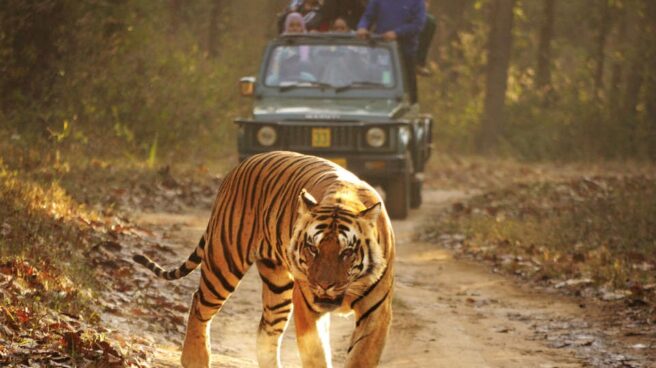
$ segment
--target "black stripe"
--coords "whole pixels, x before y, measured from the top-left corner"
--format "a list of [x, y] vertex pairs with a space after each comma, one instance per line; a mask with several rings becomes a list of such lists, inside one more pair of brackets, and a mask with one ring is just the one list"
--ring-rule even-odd
[[222, 306], [223, 304], [223, 302], [216, 303], [212, 303], [206, 300], [203, 294], [201, 289], [199, 287], [198, 292], [199, 290], [198, 296], [199, 294], [199, 302], [204, 306], [210, 308], [218, 308]]
[[[279, 204], [278, 197], [281, 191], [289, 181], [283, 179], [287, 172], [289, 170], [294, 168], [294, 164], [299, 161], [290, 162], [283, 157], [279, 162], [278, 161], [269, 172], [272, 173], [267, 179], [263, 193], [269, 194], [267, 200], [267, 206], [263, 214], [264, 221], [266, 224], [270, 224], [271, 210], [277, 204]], [[277, 169], [285, 163], [286, 164], [278, 173]], [[277, 186], [282, 183], [279, 187], [275, 188]], [[274, 172], [277, 175], [273, 175]]]
[[202, 259], [201, 258], [196, 252], [196, 249], [187, 259], [193, 263], [198, 264], [200, 263]]
[[[228, 236], [231, 241], [233, 241], [237, 250], [237, 257], [242, 266], [244, 263], [243, 251], [241, 243], [242, 230], [243, 226], [243, 221], [238, 221], [238, 222], [234, 238], [233, 235], [233, 220], [236, 218], [241, 219], [244, 217], [247, 210], [245, 201], [248, 199], [247, 195], [244, 191], [250, 187], [251, 177], [253, 173], [252, 166], [256, 166], [257, 160], [253, 163], [245, 166], [242, 171], [238, 184], [237, 192], [234, 197], [235, 202], [238, 198], [242, 203], [232, 206], [232, 214], [230, 217], [228, 227]], [[237, 267], [233, 270], [231, 266], [231, 271], [241, 279], [244, 275]], [[238, 209], [240, 211], [239, 216], [235, 216], [234, 211]]]
[[366, 240], [367, 248], [367, 253], [369, 264], [366, 273], [371, 273], [373, 270], [374, 266], [373, 257], [372, 248], [370, 244], [369, 239]]
[[179, 270], [179, 274], [178, 278], [184, 277], [194, 270], [196, 268], [189, 268], [184, 264], [183, 264], [179, 267], [178, 272]]
[[360, 257], [359, 261], [361, 262], [356, 265], [352, 267], [358, 270], [358, 272], [362, 272], [362, 270], [364, 266], [364, 264], [362, 262], [362, 258]]
[[[284, 164], [286, 160], [282, 159], [271, 165], [268, 171], [270, 173], [267, 177], [263, 183], [263, 188], [262, 193], [268, 194], [271, 193], [271, 185], [276, 185], [280, 183], [280, 178], [284, 172], [288, 167], [285, 167], [281, 172], [277, 172], [278, 168]], [[270, 197], [268, 203], [271, 204]], [[277, 175], [272, 175], [275, 173]]]
[[175, 279], [178, 271], [178, 269], [174, 269], [166, 272], [163, 274], [163, 278], [167, 280], [171, 280]]
[[259, 262], [259, 263], [269, 269], [274, 270], [278, 265], [271, 260], [269, 259], [264, 258], [257, 261]]
[[[253, 207], [255, 203], [255, 197], [256, 193], [261, 193], [255, 188], [258, 188], [260, 178], [263, 177], [262, 172], [267, 168], [269, 163], [275, 156], [269, 156], [264, 160], [258, 160], [259, 170], [254, 176], [255, 180], [251, 185], [249, 180], [250, 196], [247, 195], [247, 201], [245, 206], [253, 211]], [[241, 245], [238, 250], [239, 256], [243, 263], [250, 265], [250, 254], [255, 236], [259, 218], [256, 214], [249, 230], [249, 236], [246, 245], [245, 253], [242, 252]], [[255, 168], [250, 171], [254, 172]], [[241, 237], [241, 234], [237, 235]]]
[[378, 284], [385, 276], [388, 269], [387, 265], [385, 265], [385, 269], [383, 273], [379, 279], [374, 283], [361, 295], [351, 303], [351, 308], [353, 309], [355, 305], [370, 293]]
[[267, 159], [259, 161], [258, 163], [260, 166], [260, 170], [257, 175], [255, 175], [256, 180], [254, 181], [252, 189], [251, 187], [250, 200], [251, 205], [255, 203], [255, 195], [260, 191], [254, 190], [253, 189], [253, 188], [257, 188], [257, 185], [259, 181], [260, 177], [264, 177], [261, 175], [262, 171], [269, 166], [270, 161], [274, 159], [275, 156], [271, 155]]
[[269, 331], [268, 327], [265, 323], [261, 321], [259, 327], [260, 331], [264, 331], [268, 336], [276, 336], [280, 335], [283, 331], [282, 329], [278, 328], [273, 329]]
[[305, 295], [299, 287], [299, 293], [300, 293], [305, 304], [308, 309], [316, 314], [319, 314], [319, 312], [314, 309], [307, 300], [305, 296]]
[[275, 311], [286, 306], [290, 305], [292, 302], [291, 298], [286, 300], [273, 306], [265, 306], [265, 308], [271, 311]]
[[218, 278], [224, 289], [230, 293], [234, 292], [234, 286], [229, 283], [222, 273], [220, 269], [217, 269], [213, 262], [208, 261], [208, 263], [213, 274], [214, 275]]
[[[231, 195], [226, 195], [222, 197], [223, 200], [220, 213], [217, 213], [215, 217], [215, 222], [219, 220], [218, 229], [220, 232], [219, 236], [224, 259], [228, 267], [228, 271], [237, 276], [234, 263], [230, 254], [230, 244], [228, 237], [232, 227], [231, 222], [234, 217], [233, 212], [235, 207], [233, 202], [235, 198], [235, 188], [233, 188], [240, 179], [240, 171], [242, 168], [241, 166], [232, 172], [227, 190]], [[214, 259], [213, 254], [216, 246], [210, 248], [209, 259]], [[228, 229], [226, 232], [226, 225], [228, 225]], [[242, 277], [236, 277], [240, 279]]]
[[247, 242], [245, 254], [246, 259], [245, 260], [247, 267], [249, 267], [252, 262], [251, 257], [251, 252], [257, 227], [258, 227], [259, 222], [259, 216], [256, 215], [253, 222], [252, 227], [250, 230], [250, 236]]
[[[228, 238], [228, 234], [225, 230], [225, 226], [223, 225], [220, 237], [221, 239], [221, 245], [223, 252], [224, 259], [228, 267], [228, 271], [233, 274], [236, 278], [241, 279], [244, 275], [237, 268], [231, 255], [231, 245], [236, 247], [236, 244], [232, 244]], [[232, 211], [228, 214], [228, 222], [229, 228], [232, 226], [231, 221], [235, 217]], [[223, 224], [225, 225], [227, 221], [223, 221]], [[226, 216], [223, 216], [224, 220]]]
[[178, 279], [185, 276], [193, 270], [188, 268], [183, 264], [182, 265], [178, 267], [178, 269], [171, 270], [165, 273], [164, 275], [165, 279], [170, 280]]
[[[299, 166], [278, 190], [272, 197], [273, 204], [274, 203], [280, 200], [284, 200], [290, 196], [299, 193], [304, 183], [303, 183], [298, 180], [304, 177], [308, 170], [317, 165], [323, 163], [321, 162], [313, 161], [314, 157], [308, 157], [296, 162]], [[287, 216], [284, 216], [284, 211], [295, 207], [280, 205], [276, 214], [276, 233], [277, 241], [276, 245], [279, 250], [282, 246], [281, 240], [282, 238], [282, 225]], [[287, 226], [289, 227], [288, 231], [292, 231], [291, 226]], [[290, 167], [294, 167], [293, 163]], [[311, 161], [306, 163], [305, 161]]]
[[222, 301], [226, 301], [226, 297], [222, 296], [215, 288], [213, 284], [207, 278], [207, 277], [206, 273], [201, 271], [201, 276], [202, 280], [207, 288], [213, 295], [216, 298]]
[[289, 309], [285, 309], [276, 311], [271, 311], [272, 314], [289, 314], [291, 312], [291, 308], [287, 308]]
[[276, 294], [280, 294], [293, 288], [294, 284], [294, 281], [290, 281], [289, 283], [282, 286], [278, 286], [272, 283], [272, 282], [262, 275], [260, 275], [262, 280], [267, 286], [269, 290]]
[[261, 320], [265, 323], [270, 326], [274, 326], [279, 323], [281, 322], [285, 322], [289, 319], [288, 318], [286, 315], [285, 317], [281, 317], [276, 319], [272, 321], [269, 321], [264, 318]]
[[363, 340], [365, 338], [369, 336], [369, 334], [366, 334], [362, 336], [355, 341], [354, 341], [352, 345], [348, 347], [347, 353], [350, 353], [356, 344]]
[[379, 301], [363, 314], [359, 318], [356, 323], [356, 327], [360, 325], [361, 322], [365, 319], [379, 307], [387, 298], [391, 290], [390, 288], [383, 297]]

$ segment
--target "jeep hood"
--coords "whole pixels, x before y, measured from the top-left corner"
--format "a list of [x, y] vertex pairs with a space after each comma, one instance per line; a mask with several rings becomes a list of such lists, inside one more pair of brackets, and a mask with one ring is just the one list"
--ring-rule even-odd
[[305, 99], [273, 98], [264, 98], [254, 103], [253, 112], [254, 120], [274, 120], [278, 121], [287, 120], [335, 120], [388, 121], [400, 117], [405, 111], [407, 105], [393, 99]]

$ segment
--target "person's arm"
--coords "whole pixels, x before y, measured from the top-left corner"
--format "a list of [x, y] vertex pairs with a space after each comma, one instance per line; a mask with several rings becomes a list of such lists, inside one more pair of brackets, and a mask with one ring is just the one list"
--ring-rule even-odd
[[397, 37], [404, 37], [418, 35], [421, 31], [425, 23], [426, 19], [426, 12], [424, 0], [415, 0], [412, 5], [411, 12], [411, 18], [410, 22], [404, 24], [396, 28], [394, 31]]
[[357, 26], [358, 30], [363, 29], [368, 30], [375, 22], [378, 11], [379, 3], [378, 5], [378, 0], [370, 0], [367, 5], [366, 9]]

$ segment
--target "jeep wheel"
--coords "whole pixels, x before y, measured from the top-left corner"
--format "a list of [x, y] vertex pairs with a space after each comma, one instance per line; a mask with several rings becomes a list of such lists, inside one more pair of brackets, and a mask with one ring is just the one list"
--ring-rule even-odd
[[410, 193], [410, 208], [415, 209], [420, 207], [422, 203], [422, 186], [423, 182], [419, 180], [412, 180], [411, 184]]
[[405, 219], [407, 216], [409, 211], [410, 197], [410, 179], [408, 174], [399, 177], [391, 178], [385, 187], [386, 201], [386, 205], [389, 216], [393, 219]]

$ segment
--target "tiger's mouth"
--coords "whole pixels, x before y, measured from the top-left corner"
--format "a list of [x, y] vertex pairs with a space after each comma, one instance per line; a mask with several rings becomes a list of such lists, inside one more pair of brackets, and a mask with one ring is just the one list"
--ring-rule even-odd
[[344, 298], [343, 294], [335, 298], [317, 297], [319, 296], [314, 295], [314, 303], [318, 306], [324, 310], [331, 311], [340, 307]]

